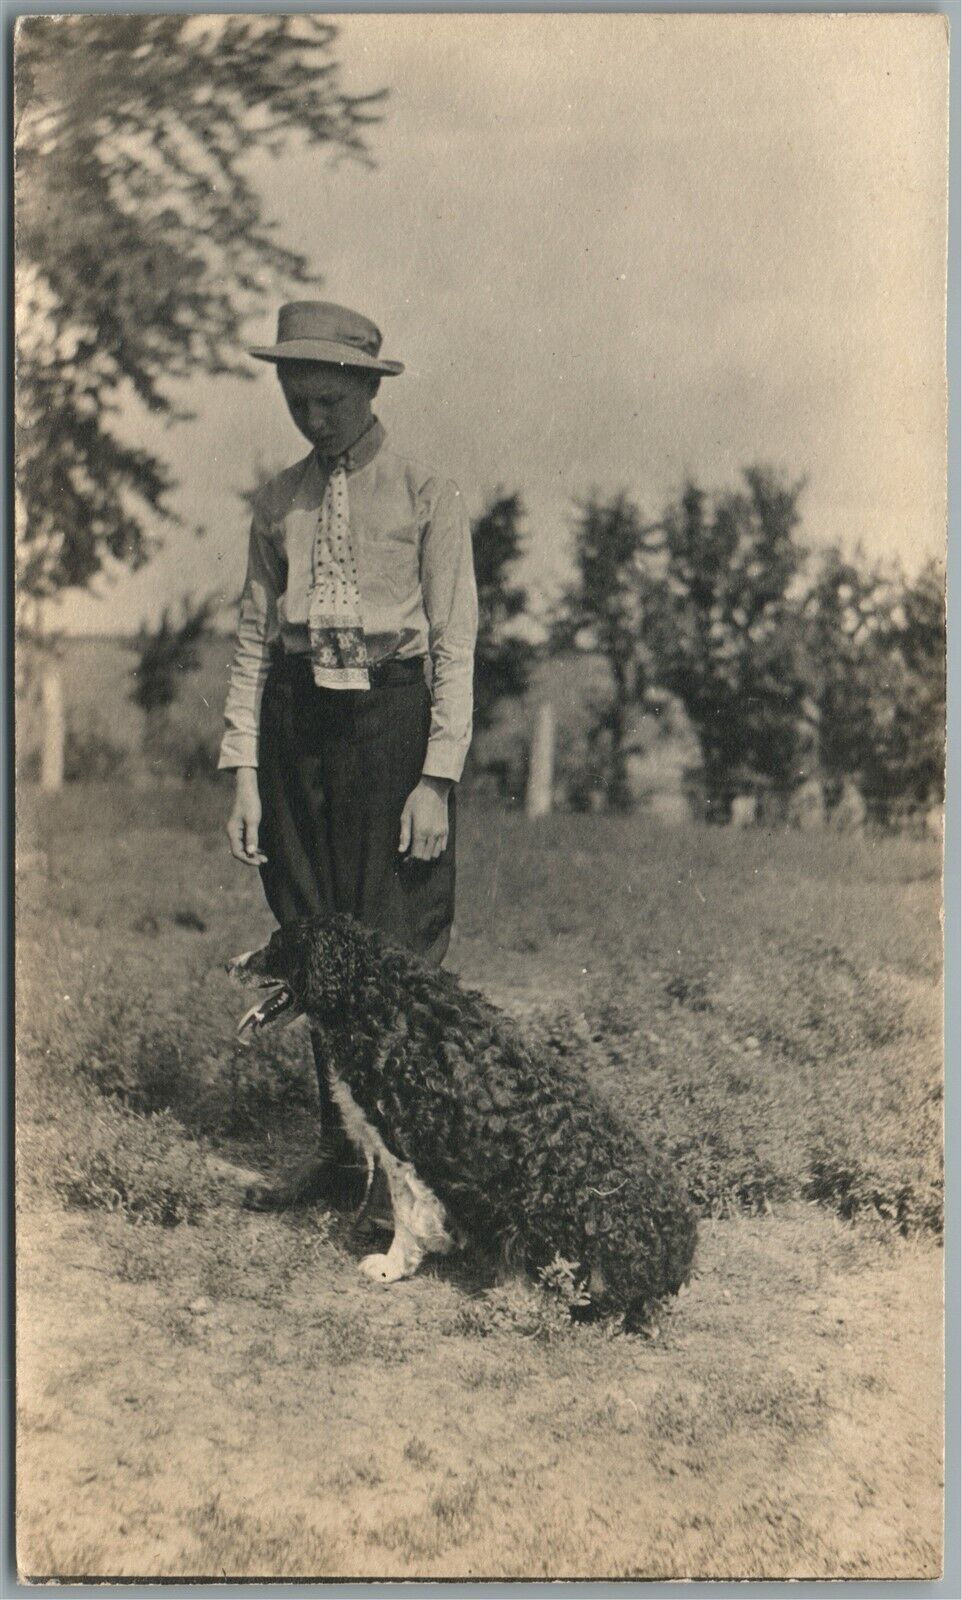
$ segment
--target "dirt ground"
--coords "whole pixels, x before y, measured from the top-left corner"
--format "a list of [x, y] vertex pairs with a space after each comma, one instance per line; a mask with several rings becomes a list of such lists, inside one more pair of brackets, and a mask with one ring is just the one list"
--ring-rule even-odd
[[[22, 1228], [20, 1326], [27, 1331], [20, 1369], [20, 1568], [35, 1577], [472, 1576], [936, 1577], [940, 1564], [940, 1255], [933, 1247], [878, 1251], [867, 1260], [845, 1227], [823, 1214], [718, 1222], [704, 1231], [698, 1277], [652, 1340], [606, 1340], [581, 1333], [544, 1344], [511, 1329], [481, 1338], [457, 1331], [458, 1287], [429, 1273], [387, 1292], [365, 1283], [335, 1243], [282, 1222], [226, 1210], [217, 1225], [237, 1235], [255, 1263], [246, 1286], [213, 1281], [210, 1241], [193, 1229], [147, 1283], [123, 1279], [126, 1223], [48, 1211]], [[302, 1237], [309, 1262], [278, 1290], [270, 1263], [290, 1257], [290, 1234]]]

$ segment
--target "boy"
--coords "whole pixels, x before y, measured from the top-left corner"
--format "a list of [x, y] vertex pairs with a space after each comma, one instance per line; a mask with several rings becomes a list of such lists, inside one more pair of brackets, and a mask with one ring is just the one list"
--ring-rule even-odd
[[[330, 911], [347, 912], [439, 964], [447, 948], [454, 909], [455, 792], [470, 741], [477, 604], [468, 520], [457, 488], [391, 451], [372, 408], [381, 378], [402, 373], [402, 364], [380, 358], [381, 333], [365, 316], [328, 302], [298, 302], [281, 308], [276, 345], [249, 352], [275, 365], [291, 418], [312, 448], [307, 457], [269, 482], [256, 496], [219, 767], [236, 771], [235, 800], [226, 829], [235, 859], [259, 868], [268, 903], [279, 922]], [[247, 1204], [274, 1208], [316, 1195], [336, 1196], [341, 1176], [356, 1164], [330, 1093], [327, 1066], [314, 1045], [322, 1110], [319, 1160], [278, 1186], [257, 1186]]]

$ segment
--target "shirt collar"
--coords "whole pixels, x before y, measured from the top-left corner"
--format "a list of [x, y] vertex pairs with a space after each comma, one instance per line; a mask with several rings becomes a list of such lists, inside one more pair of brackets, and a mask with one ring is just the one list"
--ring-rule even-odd
[[338, 462], [343, 463], [349, 473], [356, 472], [368, 464], [378, 452], [386, 436], [386, 431], [378, 418], [374, 416], [362, 434], [335, 460], [319, 458], [319, 463], [322, 469], [329, 472]]

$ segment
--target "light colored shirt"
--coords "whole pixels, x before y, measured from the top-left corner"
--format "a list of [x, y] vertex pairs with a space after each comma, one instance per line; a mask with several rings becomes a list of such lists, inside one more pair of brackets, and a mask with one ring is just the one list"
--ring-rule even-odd
[[[348, 473], [350, 533], [356, 559], [365, 641], [370, 663], [428, 654], [431, 662], [433, 713], [423, 775], [459, 780], [471, 738], [473, 661], [477, 627], [477, 603], [469, 522], [458, 488], [394, 453], [386, 444], [383, 426], [377, 420], [343, 456]], [[219, 758], [220, 769], [257, 766], [260, 709], [273, 646], [278, 639], [289, 653], [310, 651], [308, 624], [314, 540], [329, 469], [314, 452], [264, 485], [254, 500], [247, 569], [225, 710], [226, 729]]]

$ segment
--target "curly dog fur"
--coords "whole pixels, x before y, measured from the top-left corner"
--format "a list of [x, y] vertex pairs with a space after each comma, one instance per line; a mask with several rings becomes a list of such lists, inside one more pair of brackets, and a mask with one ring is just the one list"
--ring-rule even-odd
[[230, 969], [245, 985], [283, 985], [280, 992], [247, 1015], [260, 1025], [274, 1020], [271, 1012], [306, 1013], [311, 1028], [324, 1034], [352, 1099], [386, 1145], [442, 1201], [450, 1231], [473, 1253], [537, 1272], [559, 1255], [578, 1264], [578, 1278], [598, 1312], [624, 1314], [628, 1327], [640, 1323], [653, 1302], [680, 1289], [690, 1275], [696, 1236], [694, 1213], [671, 1171], [593, 1091], [583, 1074], [562, 1058], [527, 1046], [515, 1025], [479, 994], [464, 990], [452, 974], [433, 968], [343, 915], [292, 922], [276, 932], [265, 947], [233, 962]]

